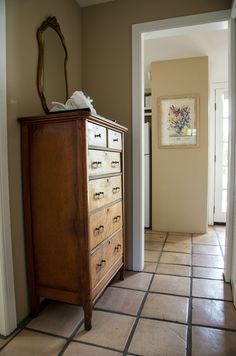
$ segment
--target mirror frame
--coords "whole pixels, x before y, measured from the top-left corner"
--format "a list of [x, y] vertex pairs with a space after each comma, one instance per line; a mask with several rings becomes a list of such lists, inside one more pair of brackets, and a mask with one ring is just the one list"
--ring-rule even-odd
[[48, 114], [50, 111], [47, 105], [46, 99], [43, 90], [43, 76], [44, 54], [44, 48], [42, 38], [43, 32], [49, 27], [56, 31], [60, 39], [65, 52], [64, 67], [64, 71], [66, 90], [66, 101], [68, 98], [68, 89], [67, 70], [67, 66], [68, 54], [67, 49], [65, 43], [64, 37], [62, 33], [59, 25], [55, 16], [53, 17], [49, 17], [44, 21], [43, 21], [41, 25], [38, 29], [37, 31], [38, 53], [37, 77], [37, 90], [40, 97], [41, 101], [44, 111]]

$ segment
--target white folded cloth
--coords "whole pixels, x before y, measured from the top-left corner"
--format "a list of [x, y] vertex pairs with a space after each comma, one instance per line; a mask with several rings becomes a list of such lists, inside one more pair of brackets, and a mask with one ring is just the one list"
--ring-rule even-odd
[[92, 114], [96, 114], [96, 110], [94, 108], [92, 104], [93, 100], [88, 97], [86, 97], [82, 91], [75, 91], [65, 104], [53, 101], [52, 102], [52, 107], [50, 110], [50, 112], [62, 111], [89, 108]]

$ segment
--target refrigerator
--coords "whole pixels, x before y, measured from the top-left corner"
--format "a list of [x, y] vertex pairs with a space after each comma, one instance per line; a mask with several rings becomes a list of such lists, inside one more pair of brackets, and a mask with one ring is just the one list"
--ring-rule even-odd
[[149, 228], [151, 225], [151, 195], [150, 191], [151, 187], [151, 147], [150, 149], [151, 142], [150, 138], [151, 136], [151, 130], [150, 123], [148, 122], [144, 124], [144, 207], [145, 211], [144, 216], [144, 224], [145, 228]]

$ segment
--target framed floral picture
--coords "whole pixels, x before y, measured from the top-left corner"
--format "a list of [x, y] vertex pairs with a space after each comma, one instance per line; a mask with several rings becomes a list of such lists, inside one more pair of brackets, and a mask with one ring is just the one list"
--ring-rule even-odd
[[183, 95], [179, 96], [158, 97], [158, 112], [159, 144], [160, 148], [177, 148], [175, 147], [184, 148], [193, 148], [198, 146], [199, 142], [199, 95]]

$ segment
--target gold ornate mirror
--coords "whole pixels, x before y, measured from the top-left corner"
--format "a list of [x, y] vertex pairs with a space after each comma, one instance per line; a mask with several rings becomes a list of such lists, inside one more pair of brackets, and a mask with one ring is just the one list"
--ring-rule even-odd
[[37, 88], [43, 108], [46, 113], [49, 113], [52, 101], [57, 101], [63, 103], [65, 103], [68, 97], [67, 68], [67, 62], [68, 56], [63, 35], [62, 34], [58, 23], [56, 17], [48, 17], [37, 30], [37, 38], [39, 50], [38, 58], [37, 77]]

